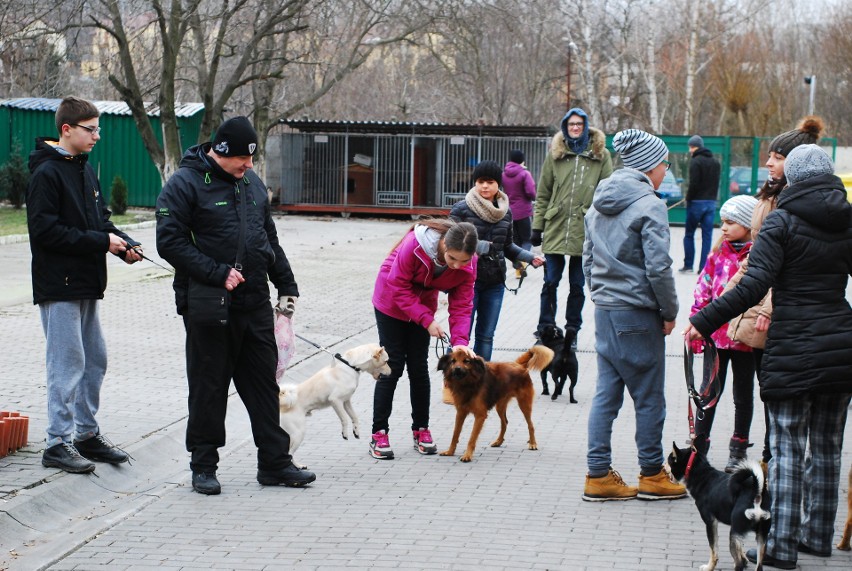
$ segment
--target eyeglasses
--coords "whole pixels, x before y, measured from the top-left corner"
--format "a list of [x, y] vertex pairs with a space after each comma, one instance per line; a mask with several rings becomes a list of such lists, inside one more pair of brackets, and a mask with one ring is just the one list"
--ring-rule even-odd
[[89, 126], [77, 124], [69, 124], [69, 126], [82, 128], [88, 132], [93, 135], [98, 135], [102, 129], [97, 126]]
[[662, 163], [666, 165], [666, 171], [669, 171], [671, 167], [671, 162], [667, 161], [668, 160], [663, 160]]
[[569, 128], [583, 128], [585, 124], [583, 123], [585, 122], [568, 122], [567, 124]]

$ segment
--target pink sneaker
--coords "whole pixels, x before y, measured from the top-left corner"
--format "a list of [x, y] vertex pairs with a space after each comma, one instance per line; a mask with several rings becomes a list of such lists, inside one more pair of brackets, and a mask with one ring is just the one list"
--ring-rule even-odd
[[373, 457], [379, 459], [394, 459], [394, 454], [390, 446], [388, 436], [386, 430], [381, 430], [373, 434], [372, 434], [369, 453]]
[[430, 432], [428, 428], [421, 428], [418, 430], [414, 430], [413, 434], [414, 447], [420, 454], [427, 455], [437, 454], [437, 447], [434, 443]]

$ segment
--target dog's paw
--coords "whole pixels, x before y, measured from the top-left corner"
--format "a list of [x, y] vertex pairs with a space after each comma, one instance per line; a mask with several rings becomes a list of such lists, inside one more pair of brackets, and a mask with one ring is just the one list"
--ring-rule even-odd
[[465, 454], [461, 456], [459, 460], [466, 463], [471, 461], [472, 459], [472, 455], [466, 454]]
[[550, 395], [549, 389], [545, 388], [544, 388], [541, 394], [542, 395]]
[[558, 394], [554, 392], [555, 393], [551, 396], [551, 400], [553, 401], [556, 401], [559, 395]]
[[578, 403], [578, 400], [576, 399], [572, 396], [571, 398], [570, 396], [570, 403], [574, 403], [574, 404]]
[[348, 440], [348, 437], [346, 433], [344, 432], [342, 433], [342, 437], [344, 440]]
[[501, 447], [504, 441], [501, 439], [497, 439], [490, 444], [491, 447]]
[[528, 449], [531, 450], [538, 450], [537, 443], [533, 442], [528, 444]]
[[353, 430], [353, 435], [356, 439], [360, 439], [360, 436], [358, 431], [357, 430]]
[[452, 456], [454, 455], [454, 451], [450, 450], [445, 450], [447, 451], [440, 452], [439, 455], [442, 456]]

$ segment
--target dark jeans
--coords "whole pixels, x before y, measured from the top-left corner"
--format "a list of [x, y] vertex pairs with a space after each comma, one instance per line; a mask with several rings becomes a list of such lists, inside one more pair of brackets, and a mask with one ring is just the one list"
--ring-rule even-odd
[[529, 251], [532, 249], [531, 238], [531, 217], [521, 219], [513, 220], [513, 242], [523, 249]]
[[700, 225], [701, 231], [701, 251], [696, 271], [700, 272], [704, 266], [712, 244], [713, 225], [716, 207], [716, 201], [710, 200], [693, 200], [687, 202], [687, 206], [685, 226], [685, 232], [683, 244], [684, 248], [684, 267], [692, 270], [695, 254], [694, 235], [696, 230]]
[[[538, 328], [539, 332], [546, 325], [556, 325], [557, 295], [557, 289], [564, 273], [566, 262], [566, 256], [559, 254], [545, 254], [545, 272], [544, 281], [541, 293], [540, 314]], [[568, 269], [569, 293], [567, 298], [565, 315], [566, 327], [572, 327], [579, 331], [582, 324], [582, 311], [585, 299], [584, 289], [585, 277], [583, 272], [581, 256], [569, 256]]]
[[503, 283], [484, 285], [477, 282], [474, 288], [473, 313], [471, 318], [472, 328], [475, 334], [475, 339], [473, 351], [487, 361], [491, 360], [493, 345], [493, 340], [501, 309], [504, 292], [504, 287]]
[[428, 355], [430, 336], [427, 330], [418, 324], [413, 322], [398, 320], [375, 309], [380, 344], [384, 347], [389, 357], [388, 364], [391, 369], [390, 375], [381, 375], [377, 380], [374, 392], [374, 404], [372, 433], [382, 430], [389, 431], [389, 419], [392, 413], [393, 399], [397, 384], [406, 366], [408, 370], [410, 397], [412, 409], [412, 430], [429, 427], [430, 389], [430, 379], [428, 365]]
[[[754, 398], [754, 377], [755, 369], [753, 356], [748, 352], [725, 349], [718, 349], [719, 369], [718, 373], [721, 384], [721, 396], [725, 388], [728, 365], [730, 362], [732, 373], [732, 393], [735, 410], [733, 435], [747, 440], [749, 436], [751, 423], [753, 418]], [[717, 405], [701, 413], [695, 424], [695, 434], [704, 434], [709, 439], [716, 412]]]
[[187, 373], [189, 388], [186, 446], [191, 455], [190, 467], [194, 471], [216, 471], [219, 459], [218, 448], [225, 445], [225, 420], [229, 388], [231, 379], [248, 412], [255, 444], [258, 448], [258, 468], [262, 470], [281, 470], [291, 462], [289, 434], [279, 425], [279, 388], [275, 378], [278, 351], [274, 335], [273, 311], [266, 305], [256, 310], [247, 312], [231, 311], [228, 326], [198, 327], [184, 319], [186, 334]]

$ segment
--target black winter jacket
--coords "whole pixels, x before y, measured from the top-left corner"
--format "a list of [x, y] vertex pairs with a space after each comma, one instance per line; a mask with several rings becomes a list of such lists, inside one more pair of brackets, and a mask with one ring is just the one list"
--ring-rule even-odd
[[206, 155], [211, 143], [188, 148], [181, 161], [179, 169], [167, 182], [157, 200], [157, 247], [159, 254], [175, 268], [174, 287], [178, 314], [184, 314], [187, 304], [186, 292], [189, 277], [206, 284], [222, 286], [236, 260], [240, 229], [239, 201], [245, 200], [247, 204], [245, 246], [241, 261], [244, 282], [231, 292], [231, 310], [250, 311], [271, 303], [267, 275], [277, 288], [279, 296], [287, 295], [298, 296], [298, 289], [288, 261], [278, 241], [276, 228], [272, 219], [265, 186], [257, 175], [249, 169], [239, 181], [220, 168], [217, 163]]
[[532, 262], [533, 255], [514, 244], [512, 234], [512, 212], [508, 210], [503, 219], [495, 223], [485, 221], [472, 211], [464, 200], [460, 200], [453, 205], [449, 217], [458, 222], [470, 222], [476, 227], [479, 240], [491, 242], [491, 246], [487, 254], [478, 256], [476, 282], [481, 285], [491, 285], [505, 282], [506, 276], [506, 269], [505, 258], [515, 261]]
[[705, 338], [726, 322], [760, 301], [770, 287], [773, 292], [773, 311], [759, 380], [762, 400], [786, 400], [800, 398], [809, 394], [852, 394], [852, 310], [845, 296], [849, 276], [852, 272], [852, 206], [847, 201], [842, 181], [834, 175], [821, 175], [795, 184], [783, 190], [779, 196], [776, 209], [767, 216], [750, 254], [748, 270], [738, 285], [689, 319]]
[[720, 162], [714, 157], [709, 149], [701, 147], [693, 154], [689, 168], [689, 182], [686, 197], [686, 201], [699, 200], [717, 200], [720, 180], [721, 168]]
[[107, 273], [105, 255], [109, 250], [109, 233], [123, 237], [130, 245], [138, 245], [110, 221], [111, 212], [104, 203], [97, 177], [85, 154], [72, 157], [61, 153], [56, 149], [57, 139], [39, 138], [29, 158], [29, 169], [32, 174], [26, 197], [28, 227], [32, 257], [32, 279], [34, 302], [102, 299], [107, 285]]

